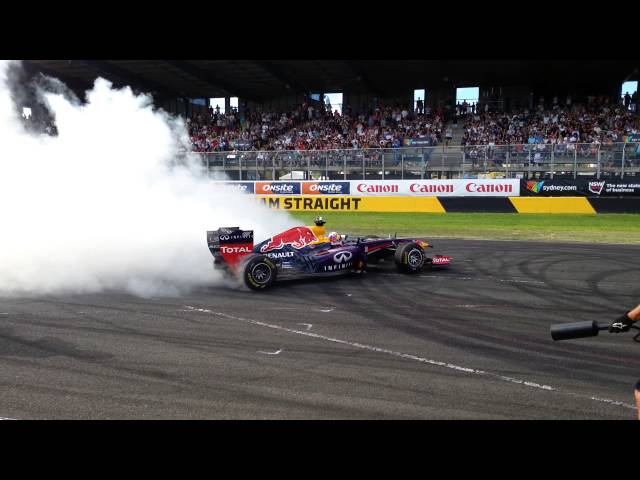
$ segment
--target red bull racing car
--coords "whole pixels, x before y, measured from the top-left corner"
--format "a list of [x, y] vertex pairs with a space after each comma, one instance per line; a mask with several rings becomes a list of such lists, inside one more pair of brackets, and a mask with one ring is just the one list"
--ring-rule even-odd
[[353, 272], [362, 272], [369, 264], [376, 263], [386, 258], [393, 257], [398, 270], [405, 273], [415, 273], [420, 271], [426, 266], [445, 266], [451, 264], [451, 257], [441, 255], [427, 256], [426, 249], [432, 246], [421, 240], [406, 238], [350, 237], [333, 234], [328, 237], [318, 234], [310, 226], [295, 227], [254, 245], [252, 230], [243, 230], [238, 227], [229, 227], [207, 232], [207, 242], [214, 259], [214, 268], [224, 270], [241, 278], [251, 290], [263, 290], [269, 288], [278, 278], [283, 279], [338, 275]]

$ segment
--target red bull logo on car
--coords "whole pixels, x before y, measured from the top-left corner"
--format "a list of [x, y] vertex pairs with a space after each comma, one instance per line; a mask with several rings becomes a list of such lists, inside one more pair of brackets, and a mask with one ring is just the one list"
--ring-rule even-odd
[[318, 240], [311, 229], [307, 227], [295, 227], [273, 237], [264, 245], [260, 249], [261, 253], [264, 253], [279, 249], [287, 245], [289, 245], [296, 249], [300, 249], [314, 241]]

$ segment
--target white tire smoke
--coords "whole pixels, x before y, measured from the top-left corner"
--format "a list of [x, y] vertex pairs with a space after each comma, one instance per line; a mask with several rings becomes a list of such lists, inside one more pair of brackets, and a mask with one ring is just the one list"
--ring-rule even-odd
[[196, 286], [208, 285], [220, 280], [212, 270], [212, 258], [206, 246], [206, 230], [228, 225], [254, 229], [256, 241], [295, 225], [287, 214], [274, 212], [243, 194], [214, 187], [200, 166], [199, 159], [188, 156], [186, 164], [176, 165], [181, 150], [189, 147], [188, 135], [182, 121], [152, 108], [151, 97], [135, 94], [128, 88], [114, 89], [108, 81], [98, 78], [83, 105], [40, 87], [39, 93], [55, 117], [59, 136], [28, 134], [18, 116], [13, 97], [17, 86], [9, 84], [8, 72], [11, 62], [2, 61], [0, 65], [0, 266], [0, 295], [76, 293], [110, 290], [126, 291], [141, 296], [181, 294]]

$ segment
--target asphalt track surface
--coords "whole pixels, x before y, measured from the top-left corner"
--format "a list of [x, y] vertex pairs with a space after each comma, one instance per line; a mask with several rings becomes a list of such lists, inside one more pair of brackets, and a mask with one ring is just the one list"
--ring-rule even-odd
[[632, 334], [602, 334], [595, 338], [553, 343], [548, 332], [551, 323], [587, 320], [609, 321], [640, 301], [640, 247], [634, 246], [447, 240], [439, 239], [433, 252], [454, 256], [452, 268], [410, 276], [397, 273], [391, 264], [357, 277], [282, 283], [267, 293], [254, 293], [234, 287], [207, 287], [183, 297], [145, 299], [118, 293], [29, 298], [0, 298], [0, 417], [19, 419], [580, 419], [635, 419], [632, 391], [640, 372], [640, 345], [632, 341]]

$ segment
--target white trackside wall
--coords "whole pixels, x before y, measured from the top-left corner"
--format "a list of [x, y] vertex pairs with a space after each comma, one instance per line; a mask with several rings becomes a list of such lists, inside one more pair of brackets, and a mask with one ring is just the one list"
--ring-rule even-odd
[[260, 195], [342, 195], [364, 197], [372, 196], [389, 197], [400, 197], [404, 196], [421, 197], [516, 197], [520, 195], [520, 179], [443, 179], [441, 180], [345, 180], [251, 181], [221, 181], [216, 183], [240, 190], [245, 193]]
[[461, 197], [466, 196], [499, 197], [520, 196], [520, 179], [452, 179], [450, 180], [389, 180], [367, 181], [350, 181], [350, 195], [365, 196], [436, 196], [443, 197], [448, 196]]

